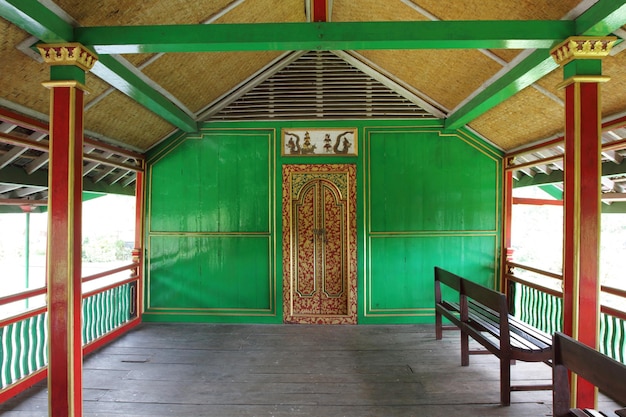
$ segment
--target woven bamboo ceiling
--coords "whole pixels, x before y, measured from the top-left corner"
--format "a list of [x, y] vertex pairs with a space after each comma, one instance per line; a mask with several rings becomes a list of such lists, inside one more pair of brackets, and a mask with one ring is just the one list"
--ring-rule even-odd
[[[145, 152], [177, 130], [194, 132], [200, 122], [215, 120], [309, 119], [332, 118], [444, 118], [448, 130], [466, 126], [505, 152], [558, 137], [563, 132], [563, 92], [555, 88], [564, 76], [549, 54], [550, 48], [572, 35], [600, 36], [613, 35], [618, 39], [609, 57], [603, 59], [603, 72], [612, 80], [602, 86], [602, 111], [604, 120], [618, 120], [626, 114], [626, 53], [620, 52], [625, 48], [626, 0], [476, 0], [452, 1], [430, 0], [108, 0], [0, 0], [0, 135], [0, 198], [16, 198], [6, 174], [23, 179], [37, 171], [33, 161], [45, 159], [44, 151], [9, 138], [18, 137], [45, 144], [49, 109], [49, 92], [40, 84], [50, 79], [50, 70], [33, 47], [39, 43], [79, 42], [94, 50], [100, 58], [85, 80], [89, 90], [85, 110], [86, 155], [92, 154], [89, 180], [124, 186], [132, 185], [132, 167]], [[318, 79], [311, 94], [318, 94], [334, 83], [353, 87], [332, 95], [334, 107], [349, 108], [344, 112], [308, 112], [305, 103], [284, 95], [270, 96], [285, 107], [271, 110], [253, 101], [264, 102], [275, 82], [287, 82], [291, 94], [312, 83], [307, 77], [321, 67], [329, 79]], [[378, 111], [359, 113], [358, 104], [365, 96]], [[22, 191], [22, 198], [34, 195], [46, 186], [30, 183], [32, 194]], [[616, 127], [613, 140], [625, 139]], [[358, 95], [371, 87], [376, 94]], [[547, 152], [559, 152], [557, 145]], [[526, 154], [526, 161], [538, 157]]]

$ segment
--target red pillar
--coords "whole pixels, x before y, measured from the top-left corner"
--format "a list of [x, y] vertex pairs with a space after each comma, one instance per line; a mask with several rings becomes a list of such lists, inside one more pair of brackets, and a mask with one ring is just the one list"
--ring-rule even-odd
[[502, 292], [504, 292], [509, 300], [509, 305], [512, 304], [512, 295], [505, 276], [509, 271], [506, 263], [513, 260], [513, 250], [511, 246], [512, 240], [512, 217], [513, 199], [512, 195], [513, 189], [513, 173], [505, 168], [503, 179], [503, 220], [502, 243], [502, 247], [503, 253], [501, 257], [501, 277], [500, 288]]
[[83, 147], [83, 104], [85, 72], [95, 63], [95, 58], [81, 46], [76, 44], [38, 46], [45, 61], [51, 64], [51, 80], [43, 85], [50, 89], [50, 143], [48, 212], [49, 211], [47, 260], [48, 333], [49, 337], [48, 380], [49, 415], [56, 417], [82, 417], [82, 369], [81, 310], [82, 302], [81, 279], [81, 227]]
[[[559, 86], [565, 89], [565, 145], [564, 168], [564, 252], [563, 261], [564, 315], [564, 332], [596, 349], [598, 344], [600, 301], [599, 263], [601, 170], [601, 118], [600, 83], [609, 80], [601, 75], [601, 58], [607, 54], [616, 38], [572, 37], [553, 49], [551, 53], [557, 63], [563, 67], [564, 80]], [[576, 407], [594, 408], [597, 400], [596, 389], [586, 381], [572, 374], [572, 398]]]
[[328, 0], [310, 0], [312, 3], [311, 7], [312, 11], [312, 15], [311, 20], [314, 22], [325, 22], [329, 21], [329, 16], [330, 12], [329, 7]]
[[132, 261], [139, 264], [134, 273], [136, 276], [140, 277], [137, 288], [137, 292], [135, 295], [137, 309], [136, 314], [141, 317], [143, 310], [143, 258], [143, 246], [144, 204], [144, 197], [145, 193], [144, 188], [144, 170], [136, 172], [135, 193], [136, 202], [135, 213], [135, 239], [134, 248], [132, 252]]

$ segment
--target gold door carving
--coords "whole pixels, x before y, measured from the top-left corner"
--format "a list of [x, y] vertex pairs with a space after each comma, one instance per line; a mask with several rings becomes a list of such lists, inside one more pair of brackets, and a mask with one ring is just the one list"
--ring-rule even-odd
[[286, 165], [283, 170], [283, 242], [284, 270], [284, 322], [299, 323], [356, 323], [356, 266], [355, 165], [343, 164], [339, 165]]

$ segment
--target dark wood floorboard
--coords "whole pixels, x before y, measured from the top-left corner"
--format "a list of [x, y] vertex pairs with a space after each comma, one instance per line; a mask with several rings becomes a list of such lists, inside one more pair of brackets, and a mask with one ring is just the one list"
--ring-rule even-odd
[[[493, 355], [472, 356], [470, 367], [460, 367], [459, 332], [445, 332], [443, 341], [435, 341], [433, 325], [369, 326], [245, 325], [179, 324], [145, 324], [84, 360], [84, 416], [139, 417], [176, 416], [180, 417], [213, 416], [342, 416], [346, 417], [439, 416], [551, 416], [551, 392], [517, 392], [512, 394], [512, 406], [499, 406], [499, 379], [498, 362]], [[0, 415], [8, 417], [46, 417], [48, 408], [46, 387], [44, 382], [0, 406]], [[551, 370], [547, 365], [518, 362], [512, 369], [514, 382], [550, 380]], [[602, 397], [601, 408], [612, 411], [618, 406]]]

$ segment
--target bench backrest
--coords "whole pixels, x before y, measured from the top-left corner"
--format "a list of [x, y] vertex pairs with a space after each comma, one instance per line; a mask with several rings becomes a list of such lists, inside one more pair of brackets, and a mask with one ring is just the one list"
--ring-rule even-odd
[[508, 313], [508, 306], [506, 298], [504, 294], [468, 280], [438, 267], [435, 267], [435, 274], [436, 292], [439, 288], [438, 281], [459, 292], [461, 296], [470, 298], [502, 315], [505, 317]]
[[626, 365], [612, 359], [562, 333], [558, 332], [553, 335], [553, 413], [554, 417], [568, 416], [570, 407], [570, 393], [568, 369], [577, 374], [597, 387], [610, 397], [621, 404], [626, 406]]
[[508, 303], [504, 294], [468, 280], [465, 278], [462, 282], [463, 292], [466, 296], [491, 309], [503, 316], [507, 316], [508, 312]]
[[463, 278], [457, 275], [438, 267], [434, 267], [435, 278], [435, 282], [439, 281], [443, 283], [447, 286], [457, 291], [457, 292], [461, 292], [461, 282]]

